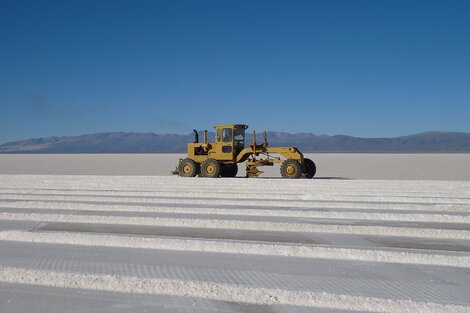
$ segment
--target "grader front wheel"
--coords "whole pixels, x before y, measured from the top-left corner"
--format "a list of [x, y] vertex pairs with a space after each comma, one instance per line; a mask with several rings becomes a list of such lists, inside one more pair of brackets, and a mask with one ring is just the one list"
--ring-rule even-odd
[[201, 168], [201, 175], [204, 177], [216, 178], [220, 176], [222, 168], [220, 163], [216, 160], [211, 158], [209, 158], [202, 163]]
[[310, 159], [305, 158], [304, 161], [306, 169], [306, 172], [304, 173], [306, 178], [310, 179], [314, 177], [316, 173], [316, 166], [314, 162]]
[[296, 160], [292, 159], [286, 159], [282, 164], [280, 170], [282, 177], [295, 179], [300, 177], [302, 173], [301, 167], [300, 163]]

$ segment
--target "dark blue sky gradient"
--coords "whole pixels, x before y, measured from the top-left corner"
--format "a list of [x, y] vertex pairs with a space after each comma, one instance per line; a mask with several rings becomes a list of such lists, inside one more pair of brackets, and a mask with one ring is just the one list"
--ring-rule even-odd
[[216, 123], [244, 122], [260, 131], [264, 129], [321, 134], [345, 134], [369, 137], [395, 136], [431, 130], [470, 131], [470, 1], [229, 1], [26, 1], [0, 0], [0, 143], [24, 138], [112, 131], [189, 133], [193, 128], [209, 128]]

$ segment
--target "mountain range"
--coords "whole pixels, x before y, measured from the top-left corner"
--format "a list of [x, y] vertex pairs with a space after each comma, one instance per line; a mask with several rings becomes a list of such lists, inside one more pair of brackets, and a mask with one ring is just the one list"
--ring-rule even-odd
[[[291, 133], [269, 131], [267, 135], [270, 146], [294, 146], [305, 152], [365, 152], [414, 153], [437, 152], [450, 152], [455, 153], [470, 152], [470, 133], [454, 132], [428, 132], [406, 136], [387, 138], [363, 138], [341, 135], [330, 136], [326, 135], [317, 135], [310, 133]], [[172, 153], [185, 152], [187, 143], [194, 141], [194, 135], [142, 133], [110, 132], [74, 136], [52, 137], [30, 139], [6, 143], [0, 146], [0, 153]], [[251, 134], [247, 134], [247, 142], [251, 142]], [[209, 139], [213, 140], [214, 134], [209, 132]]]

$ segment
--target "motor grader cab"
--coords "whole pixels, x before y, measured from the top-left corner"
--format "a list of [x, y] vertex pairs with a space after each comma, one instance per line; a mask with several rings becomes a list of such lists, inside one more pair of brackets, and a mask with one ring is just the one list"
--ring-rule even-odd
[[215, 125], [215, 142], [208, 142], [207, 135], [207, 130], [203, 130], [203, 142], [199, 142], [199, 133], [194, 129], [195, 137], [194, 143], [188, 143], [188, 153], [187, 158], [181, 159], [176, 171], [172, 172], [183, 177], [193, 177], [197, 175], [205, 177], [235, 177], [238, 172], [238, 163], [246, 162], [246, 177], [258, 177], [262, 172], [257, 168], [261, 166], [272, 166], [277, 163], [281, 163], [281, 175], [285, 178], [301, 178], [299, 177], [313, 178], [316, 172], [316, 166], [312, 160], [304, 158], [303, 154], [295, 147], [268, 147], [266, 132], [264, 132], [264, 142], [259, 145], [256, 141], [256, 132], [253, 132], [251, 144], [246, 147], [245, 138], [245, 132], [248, 126], [244, 124], [231, 124], [227, 125]]

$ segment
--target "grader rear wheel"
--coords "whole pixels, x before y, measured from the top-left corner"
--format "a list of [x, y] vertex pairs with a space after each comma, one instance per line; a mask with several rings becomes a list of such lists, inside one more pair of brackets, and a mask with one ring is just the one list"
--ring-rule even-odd
[[217, 160], [210, 158], [209, 158], [202, 163], [201, 168], [201, 175], [204, 177], [215, 178], [220, 176], [221, 174], [221, 169], [222, 169], [221, 165]]
[[178, 168], [178, 172], [179, 176], [184, 177], [194, 177], [197, 175], [198, 171], [198, 164], [194, 161], [191, 159], [187, 158], [183, 160], [179, 164]]
[[292, 159], [286, 159], [282, 164], [280, 170], [282, 177], [295, 179], [300, 177], [302, 173], [301, 167], [300, 163], [296, 160]]
[[236, 164], [226, 164], [222, 167], [222, 171], [221, 176], [224, 177], [234, 177], [237, 175], [238, 171], [238, 165]]
[[310, 179], [314, 177], [316, 173], [316, 166], [314, 162], [310, 159], [305, 158], [304, 161], [306, 169], [306, 172], [304, 173], [306, 178]]

